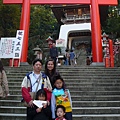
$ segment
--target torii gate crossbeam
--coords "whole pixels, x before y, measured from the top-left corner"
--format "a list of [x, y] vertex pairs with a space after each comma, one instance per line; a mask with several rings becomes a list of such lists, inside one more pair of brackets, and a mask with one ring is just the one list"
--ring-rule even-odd
[[[33, 4], [91, 4], [90, 0], [56, 0], [58, 1], [54, 0], [30, 0], [30, 3]], [[98, 4], [101, 5], [116, 5], [117, 4], [117, 0], [98, 0]], [[3, 3], [6, 4], [22, 4], [23, 2], [23, 0], [3, 0]]]
[[22, 4], [22, 11], [20, 25], [20, 29], [23, 30], [24, 30], [25, 34], [24, 38], [23, 43], [22, 49], [21, 62], [27, 62], [28, 45], [29, 26], [30, 16], [30, 5], [33, 4], [87, 4], [91, 5], [91, 17], [92, 39], [92, 46], [93, 58], [93, 62], [94, 62], [98, 63], [103, 61], [102, 54], [102, 50], [101, 33], [100, 21], [99, 10], [99, 5], [117, 5], [117, 0], [58, 0], [60, 1], [52, 0], [3, 0], [3, 3], [6, 4]]

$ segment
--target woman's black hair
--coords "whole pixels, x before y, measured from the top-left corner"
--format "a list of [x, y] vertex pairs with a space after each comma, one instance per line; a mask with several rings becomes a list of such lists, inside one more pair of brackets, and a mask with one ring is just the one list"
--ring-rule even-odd
[[43, 89], [39, 89], [36, 94], [36, 98], [34, 99], [38, 100], [38, 97], [41, 96], [45, 96], [45, 100], [47, 100], [47, 95], [45, 90]]
[[[53, 59], [48, 59], [50, 60], [46, 61], [45, 65], [45, 69], [44, 73], [49, 77], [52, 87], [53, 87], [54, 83], [53, 84], [54, 80], [54, 77], [58, 75], [60, 75], [58, 71], [56, 71], [56, 64]], [[52, 71], [50, 72], [47, 67], [49, 61], [52, 61], [54, 65], [54, 67]]]
[[54, 77], [53, 84], [53, 89], [57, 87], [54, 85], [57, 80], [60, 79], [63, 83], [62, 89], [66, 90], [65, 89], [65, 83], [63, 79], [60, 75], [58, 75]]
[[62, 105], [57, 105], [56, 110], [56, 114], [57, 112], [57, 111], [60, 107], [62, 109], [65, 114], [65, 107]]
[[4, 69], [1, 59], [0, 62], [0, 70], [1, 74]]
[[50, 60], [46, 61], [45, 66], [45, 74], [48, 75], [49, 75], [49, 71], [47, 67], [49, 61], [52, 61], [54, 65], [54, 67], [51, 74], [53, 75], [56, 71], [56, 64], [54, 60], [52, 59], [48, 59]]
[[43, 66], [42, 60], [41, 60], [37, 58], [33, 60], [35, 61], [32, 62], [33, 67], [34, 66], [36, 62], [40, 62]]

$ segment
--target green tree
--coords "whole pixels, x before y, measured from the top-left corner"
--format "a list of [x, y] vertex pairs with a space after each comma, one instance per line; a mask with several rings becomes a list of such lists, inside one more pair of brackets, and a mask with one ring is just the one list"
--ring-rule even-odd
[[40, 39], [45, 39], [49, 36], [51, 36], [54, 30], [54, 26], [55, 26], [57, 22], [51, 10], [50, 6], [38, 5], [34, 5], [36, 6], [32, 6], [31, 9], [31, 15], [30, 30], [30, 37], [33, 36], [40, 35]]
[[[57, 23], [56, 19], [53, 14], [49, 5], [33, 5], [32, 7], [31, 5], [31, 9], [30, 24], [30, 30], [29, 39], [30, 37], [29, 42], [29, 52], [28, 56], [29, 60], [30, 63], [33, 59], [34, 58], [32, 49], [36, 47], [36, 45], [40, 45], [38, 46], [42, 49], [43, 53], [47, 55], [46, 51], [43, 49], [45, 48], [47, 43], [46, 40], [49, 37], [47, 36], [52, 36], [52, 38], [54, 33], [55, 34], [55, 32], [53, 31], [56, 31], [57, 27], [58, 26]], [[54, 35], [54, 37], [56, 40], [56, 36]]]
[[[57, 27], [57, 22], [53, 14], [49, 5], [31, 5], [30, 25], [29, 38], [30, 38], [29, 43], [29, 47], [28, 56], [30, 63], [33, 59], [33, 53], [32, 49], [38, 44], [40, 46], [45, 46], [42, 44], [47, 44], [46, 42], [46, 38], [48, 38], [48, 36], [52, 36], [54, 32]], [[16, 36], [16, 32], [19, 28], [20, 24], [21, 8], [21, 5], [3, 5], [2, 0], [0, 0], [0, 37], [14, 37]]]
[[120, 37], [120, 32], [119, 34], [120, 28], [120, 11], [119, 13], [120, 9], [120, 0], [118, 0], [118, 5], [116, 6], [109, 6], [108, 13], [108, 17], [106, 21], [104, 26], [102, 26], [104, 31], [108, 34], [112, 33], [116, 34], [117, 32], [117, 37]]
[[0, 36], [5, 37], [12, 37], [16, 35], [16, 30], [19, 29], [20, 15], [20, 5], [3, 5], [2, 0], [0, 0]]

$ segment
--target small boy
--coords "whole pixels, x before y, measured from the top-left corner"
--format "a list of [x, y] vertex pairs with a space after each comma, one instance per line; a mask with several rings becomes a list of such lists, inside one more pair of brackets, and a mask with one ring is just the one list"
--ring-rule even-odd
[[54, 120], [67, 120], [64, 118], [65, 114], [65, 107], [61, 105], [58, 105], [56, 108], [56, 112], [57, 118]]

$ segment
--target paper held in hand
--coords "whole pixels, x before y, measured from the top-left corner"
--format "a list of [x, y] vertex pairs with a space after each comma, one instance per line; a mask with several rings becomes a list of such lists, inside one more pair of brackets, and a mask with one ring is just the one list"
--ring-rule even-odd
[[43, 107], [43, 103], [47, 103], [47, 101], [34, 100], [33, 102], [36, 106], [40, 108]]

